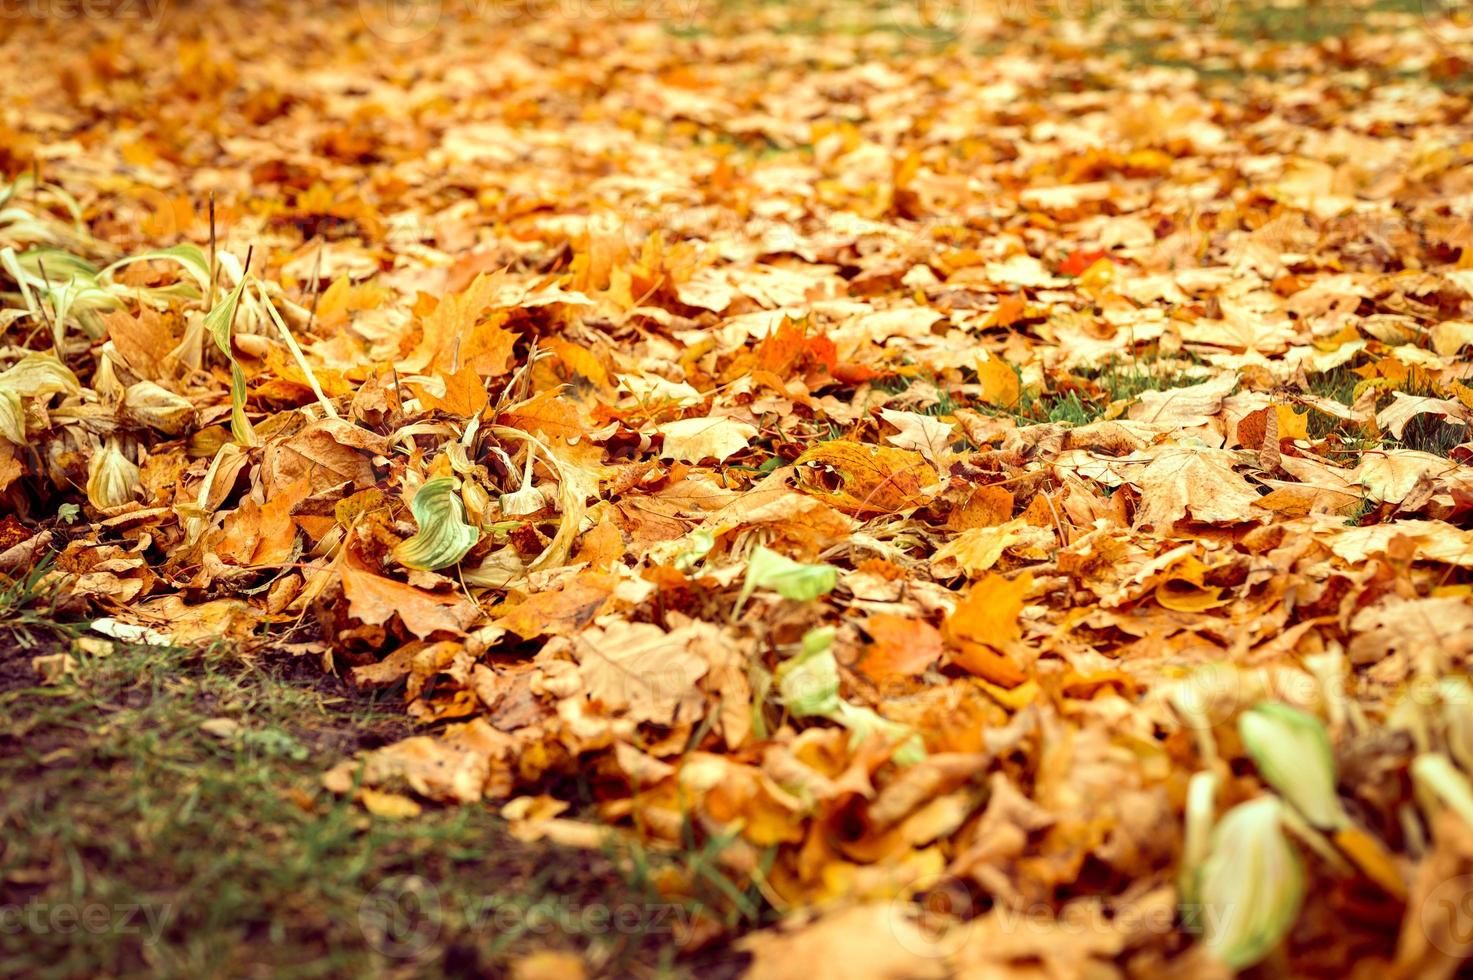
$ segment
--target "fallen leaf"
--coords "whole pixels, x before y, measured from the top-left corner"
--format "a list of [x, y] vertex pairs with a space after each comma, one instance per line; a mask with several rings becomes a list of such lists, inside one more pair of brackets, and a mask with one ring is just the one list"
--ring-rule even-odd
[[917, 451], [929, 461], [938, 465], [950, 455], [950, 445], [955, 437], [952, 425], [934, 417], [912, 412], [903, 412], [890, 409], [882, 409], [879, 415], [899, 431], [895, 434], [886, 436], [886, 440], [899, 448]]
[[457, 594], [442, 595], [428, 592], [374, 573], [350, 559], [344, 563], [341, 570], [343, 589], [350, 615], [369, 625], [384, 624], [397, 615], [410, 633], [423, 639], [437, 632], [459, 634], [475, 619], [476, 609]]
[[936, 663], [943, 653], [942, 637], [939, 631], [924, 621], [893, 614], [881, 613], [867, 617], [862, 626], [871, 638], [855, 668], [874, 681], [883, 681], [896, 676], [916, 676]]
[[689, 710], [703, 701], [696, 684], [709, 668], [705, 660], [689, 648], [695, 630], [690, 627], [667, 632], [651, 624], [616, 621], [605, 627], [591, 627], [574, 636], [573, 649], [588, 696], [608, 712], [621, 713], [634, 720], [671, 725], [683, 705]]
[[1136, 526], [1153, 528], [1159, 533], [1166, 533], [1179, 521], [1187, 519], [1214, 524], [1229, 524], [1255, 520], [1254, 506], [1261, 498], [1232, 468], [1232, 457], [1228, 452], [1200, 447], [1168, 448], [1155, 457], [1134, 482], [1140, 488], [1141, 500], [1136, 516]]
[[1158, 424], [1188, 428], [1205, 425], [1220, 412], [1224, 400], [1239, 382], [1234, 374], [1224, 374], [1203, 383], [1157, 391], [1149, 390], [1141, 393], [1136, 403], [1129, 407], [1127, 414], [1130, 419]]
[[1019, 618], [1026, 597], [1033, 587], [1033, 577], [1026, 573], [1012, 579], [990, 572], [985, 578], [973, 584], [943, 624], [943, 635], [953, 648], [952, 660], [970, 672], [1007, 687], [1017, 686], [1027, 678], [1009, 654], [1009, 650], [1021, 637]]
[[979, 397], [986, 404], [1009, 408], [1017, 404], [1021, 397], [1021, 381], [1012, 366], [999, 357], [991, 356], [978, 363], [977, 370], [980, 392]]
[[409, 797], [398, 793], [385, 792], [365, 787], [359, 790], [358, 798], [369, 812], [377, 816], [393, 820], [406, 820], [418, 817], [422, 814], [422, 807]]
[[707, 417], [680, 420], [662, 424], [658, 429], [664, 439], [661, 457], [696, 462], [711, 459], [719, 463], [746, 448], [758, 430], [750, 424], [726, 417]]
[[[852, 513], [889, 513], [921, 505], [929, 499], [930, 489], [936, 481], [936, 471], [919, 453], [843, 440], [835, 440], [818, 444], [805, 452], [797, 459], [804, 491], [840, 509]], [[829, 472], [838, 483], [838, 490], [827, 489], [823, 478]]]
[[1019, 540], [1026, 522], [1020, 518], [997, 526], [972, 528], [962, 531], [954, 538], [936, 550], [931, 557], [932, 572], [941, 577], [949, 577], [960, 574], [975, 578], [995, 566], [1008, 546]]
[[616, 580], [610, 576], [598, 573], [583, 573], [553, 589], [537, 593], [508, 608], [494, 622], [527, 640], [542, 635], [560, 635], [580, 628], [592, 622], [615, 592]]

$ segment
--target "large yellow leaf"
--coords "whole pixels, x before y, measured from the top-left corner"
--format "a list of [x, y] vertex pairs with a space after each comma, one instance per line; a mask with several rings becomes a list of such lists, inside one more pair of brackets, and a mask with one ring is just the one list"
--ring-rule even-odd
[[1188, 518], [1206, 523], [1232, 524], [1256, 519], [1254, 505], [1261, 499], [1248, 483], [1232, 469], [1232, 453], [1205, 447], [1180, 446], [1166, 449], [1151, 462], [1136, 480], [1141, 492], [1141, 503], [1136, 515], [1137, 527], [1150, 526], [1160, 533], [1167, 533], [1176, 522]]
[[932, 497], [938, 477], [935, 469], [917, 452], [864, 444], [849, 440], [834, 440], [816, 445], [798, 457], [803, 490], [839, 509], [856, 514], [890, 513], [921, 506]]
[[1021, 385], [1019, 377], [1011, 365], [998, 356], [990, 356], [977, 364], [978, 382], [981, 389], [979, 397], [984, 403], [1005, 408], [1010, 408], [1017, 404], [1021, 396]]
[[658, 428], [665, 441], [661, 457], [696, 462], [709, 459], [719, 463], [746, 448], [758, 430], [750, 424], [729, 417], [711, 416], [707, 417], [677, 420], [663, 424]]

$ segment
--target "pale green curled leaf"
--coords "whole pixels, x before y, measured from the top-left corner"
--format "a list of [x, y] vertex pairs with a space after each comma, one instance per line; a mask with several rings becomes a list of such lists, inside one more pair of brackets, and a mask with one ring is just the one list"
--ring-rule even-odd
[[[40, 309], [30, 287], [27, 275], [20, 265], [18, 255], [13, 246], [7, 245], [0, 248], [0, 269], [7, 273], [19, 286], [21, 299], [27, 310], [32, 314], [40, 318]], [[0, 215], [0, 226], [3, 226], [3, 215]]]
[[202, 298], [208, 290], [210, 271], [208, 259], [202, 249], [192, 243], [182, 243], [171, 247], [147, 251], [120, 259], [101, 270], [97, 278], [104, 284], [111, 285], [113, 273], [124, 266], [142, 261], [163, 260], [176, 262], [184, 268], [194, 282], [194, 286], [183, 290], [170, 287], [152, 291], [156, 293], [167, 292], [187, 298]]
[[800, 653], [778, 666], [775, 676], [780, 699], [794, 717], [823, 717], [841, 724], [853, 733], [852, 739], [856, 744], [876, 733], [899, 745], [894, 754], [895, 761], [904, 765], [920, 761], [926, 754], [920, 736], [911, 728], [884, 718], [869, 708], [849, 704], [839, 696], [840, 674], [831, 646], [836, 632], [833, 627], [817, 627], [804, 635]]
[[94, 507], [103, 510], [119, 507], [131, 501], [140, 485], [140, 469], [123, 452], [116, 438], [110, 438], [104, 447], [94, 453], [90, 460], [86, 490], [89, 501]]
[[1202, 864], [1195, 891], [1201, 907], [1205, 946], [1216, 958], [1234, 970], [1242, 970], [1262, 960], [1288, 933], [1298, 916], [1305, 892], [1305, 877], [1300, 858], [1284, 831], [1281, 823], [1282, 803], [1275, 796], [1267, 795], [1236, 806], [1225, 815], [1212, 834], [1208, 856]]
[[81, 385], [75, 374], [54, 354], [42, 352], [30, 352], [9, 368], [0, 373], [0, 390], [24, 399], [62, 394], [76, 395], [81, 393]]
[[1441, 703], [1441, 718], [1450, 757], [1466, 772], [1473, 772], [1473, 685], [1464, 677], [1450, 677], [1439, 679], [1437, 686], [1438, 696]]
[[260, 302], [280, 332], [299, 369], [304, 375], [310, 387], [327, 417], [335, 419], [339, 417], [334, 407], [323, 391], [303, 352], [275, 306], [268, 297], [263, 284], [257, 283], [257, 295]]
[[689, 546], [675, 556], [672, 563], [675, 568], [681, 571], [689, 571], [698, 565], [713, 549], [715, 545], [715, 537], [709, 530], [697, 529], [688, 534]]
[[758, 546], [748, 560], [747, 572], [742, 591], [738, 599], [738, 607], [758, 588], [771, 589], [785, 598], [797, 601], [810, 601], [830, 592], [837, 584], [838, 568], [825, 564], [808, 564], [797, 562], [763, 546]]
[[1179, 886], [1182, 903], [1193, 906], [1198, 902], [1197, 888], [1200, 869], [1208, 854], [1215, 814], [1218, 777], [1214, 772], [1204, 770], [1194, 774], [1188, 784], [1185, 812], [1184, 840], [1180, 865]]
[[253, 427], [245, 413], [246, 393], [246, 380], [240, 365], [232, 359], [231, 369], [232, 425], [232, 435], [240, 445], [253, 446], [258, 443]]
[[75, 280], [93, 286], [98, 286], [99, 269], [88, 260], [64, 249], [49, 247], [37, 247], [20, 252], [17, 257], [32, 285], [43, 286], [49, 283], [53, 286], [65, 280]]
[[0, 387], [0, 437], [5, 439], [16, 445], [25, 443], [25, 414], [21, 398], [18, 394]]
[[1448, 757], [1440, 753], [1422, 753], [1413, 760], [1410, 770], [1414, 785], [1424, 796], [1430, 794], [1456, 813], [1469, 827], [1473, 829], [1473, 787], [1466, 776], [1460, 772]]
[[194, 420], [194, 408], [190, 401], [154, 382], [145, 380], [137, 382], [125, 389], [122, 403], [125, 413], [132, 419], [167, 435], [181, 435]]
[[917, 732], [909, 726], [886, 719], [869, 707], [856, 706], [847, 702], [841, 702], [840, 709], [834, 719], [852, 731], [854, 744], [862, 743], [876, 733], [891, 743], [900, 743], [891, 755], [895, 762], [901, 765], [911, 765], [922, 761], [926, 756], [923, 740]]
[[[106, 333], [98, 313], [122, 307], [120, 298], [99, 283], [97, 268], [85, 259], [62, 249], [45, 247], [27, 250], [15, 256], [23, 286], [28, 286], [46, 299], [51, 309], [50, 317], [54, 345], [60, 348], [67, 324], [75, 319], [95, 340]], [[39, 315], [42, 311], [38, 300], [35, 312]]]
[[243, 445], [255, 445], [257, 440], [253, 429], [245, 413], [246, 393], [245, 377], [231, 349], [230, 338], [231, 327], [247, 281], [243, 276], [231, 291], [223, 296], [218, 304], [205, 315], [204, 325], [217, 347], [229, 360], [231, 368], [232, 434], [237, 443]]
[[411, 509], [418, 525], [417, 533], [400, 544], [394, 551], [394, 557], [405, 567], [422, 570], [435, 570], [458, 563], [480, 539], [480, 531], [467, 522], [464, 506], [456, 490], [454, 478], [440, 477], [426, 482], [417, 491], [411, 503]]
[[[22, 185], [23, 178], [7, 186], [0, 184], [0, 240], [8, 247], [39, 243], [68, 248], [78, 251], [106, 250], [105, 244], [92, 237], [81, 220], [81, 206], [73, 197], [54, 184], [25, 181], [28, 186], [23, 200], [15, 197]], [[69, 212], [69, 221], [56, 216], [50, 211], [58, 203]]]
[[835, 631], [832, 627], [818, 627], [805, 634], [801, 652], [778, 666], [775, 675], [779, 693], [783, 703], [792, 715], [799, 717], [816, 716], [831, 717], [838, 713], [842, 704], [839, 694], [840, 678], [837, 662], [832, 653], [832, 642]]
[[222, 296], [216, 306], [207, 313], [204, 320], [205, 327], [221, 353], [233, 359], [233, 355], [230, 346], [230, 333], [233, 320], [246, 284], [246, 279], [240, 279], [232, 290]]
[[40, 202], [44, 204], [60, 203], [70, 215], [74, 226], [79, 232], [85, 230], [82, 220], [82, 206], [74, 197], [57, 184], [46, 181], [38, 181], [32, 173], [22, 173], [9, 183], [0, 182], [0, 208], [7, 206], [14, 199], [18, 203], [22, 194], [32, 202]]
[[1265, 781], [1298, 810], [1311, 825], [1323, 830], [1338, 830], [1348, 825], [1349, 819], [1337, 794], [1334, 756], [1327, 730], [1319, 719], [1301, 710], [1281, 703], [1261, 702], [1240, 715], [1238, 723], [1240, 737]]

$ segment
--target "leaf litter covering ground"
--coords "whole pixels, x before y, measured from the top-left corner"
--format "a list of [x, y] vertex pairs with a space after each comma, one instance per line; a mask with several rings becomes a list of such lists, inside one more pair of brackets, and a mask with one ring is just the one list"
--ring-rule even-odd
[[[378, 813], [410, 815], [425, 801], [499, 807], [521, 836], [597, 847], [610, 829], [658, 849], [709, 845], [735, 887], [755, 887], [785, 923], [742, 939], [756, 976], [1214, 975], [1269, 959], [1281, 973], [1451, 976], [1470, 947], [1463, 906], [1473, 874], [1472, 449], [1473, 238], [1466, 25], [1445, 17], [1365, 12], [1374, 29], [1318, 42], [1255, 42], [1213, 31], [1196, 8], [1153, 21], [1044, 22], [979, 7], [941, 23], [927, 10], [746, 6], [694, 12], [424, 7], [408, 20], [367, 5], [302, 14], [197, 4], [155, 36], [121, 20], [6, 26], [1, 204], [0, 567], [21, 576], [55, 552], [49, 575], [115, 639], [264, 644], [312, 657], [362, 686], [398, 688], [422, 734], [344, 761], [324, 781]], [[681, 935], [688, 950], [727, 938], [716, 914]], [[1155, 45], [1158, 64], [1134, 64], [1116, 43]], [[570, 778], [593, 788], [592, 805], [568, 809]]]

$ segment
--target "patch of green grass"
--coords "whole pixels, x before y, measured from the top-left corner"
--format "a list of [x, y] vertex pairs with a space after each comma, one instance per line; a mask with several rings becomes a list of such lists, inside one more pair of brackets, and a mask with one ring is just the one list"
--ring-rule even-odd
[[1058, 387], [1039, 392], [1023, 388], [1019, 403], [1010, 409], [961, 401], [930, 372], [898, 373], [871, 382], [875, 390], [891, 395], [910, 394], [915, 410], [927, 415], [949, 416], [959, 408], [973, 408], [990, 414], [1011, 416], [1021, 423], [1059, 422], [1077, 426], [1094, 421], [1106, 413], [1113, 402], [1133, 399], [1148, 390], [1162, 390], [1191, 384], [1196, 379], [1189, 373], [1194, 362], [1147, 357], [1136, 361], [1113, 360], [1094, 368], [1084, 369]]
[[1132, 399], [1146, 391], [1163, 390], [1189, 385], [1203, 379], [1194, 377], [1189, 373], [1194, 361], [1169, 360], [1153, 357], [1148, 357], [1137, 361], [1111, 360], [1098, 369], [1082, 372], [1082, 376], [1096, 381], [1103, 386], [1109, 400]]
[[949, 416], [961, 407], [966, 407], [941, 382], [934, 373], [927, 371], [908, 373], [897, 373], [874, 380], [871, 384], [875, 390], [891, 395], [897, 395], [908, 392], [912, 392], [913, 409], [921, 414], [937, 417]]
[[1056, 399], [1047, 407], [1047, 421], [1065, 423], [1074, 426], [1084, 425], [1100, 416], [1103, 410], [1098, 404], [1081, 399], [1077, 392], [1070, 392], [1066, 395]]
[[1309, 377], [1309, 392], [1319, 397], [1328, 398], [1347, 405], [1353, 400], [1354, 390], [1363, 378], [1347, 367], [1342, 365], [1327, 371], [1317, 373]]
[[1378, 508], [1378, 504], [1368, 497], [1362, 497], [1355, 509], [1346, 516], [1345, 524], [1352, 527], [1361, 526]]
[[1302, 3], [1289, 6], [1255, 0], [1224, 5], [1213, 22], [1219, 34], [1247, 42], [1260, 41], [1288, 43], [1313, 44], [1330, 37], [1344, 36], [1364, 22], [1364, 12], [1347, 3]]
[[[1333, 416], [1311, 409], [1308, 427], [1309, 436], [1316, 441], [1336, 437], [1346, 450], [1356, 455], [1373, 448], [1400, 447], [1426, 452], [1445, 457], [1449, 456], [1454, 448], [1473, 437], [1469, 427], [1460, 423], [1450, 423], [1435, 415], [1427, 414], [1416, 416], [1409, 421], [1398, 438], [1385, 434], [1380, 438], [1368, 438], [1344, 421]], [[1310, 377], [1309, 391], [1313, 394], [1348, 406], [1353, 402], [1355, 389], [1363, 381], [1362, 377], [1346, 367], [1342, 366]], [[1405, 390], [1405, 394], [1442, 397], [1442, 393], [1427, 387], [1413, 385]]]
[[7, 631], [14, 642], [22, 648], [33, 649], [47, 641], [75, 636], [85, 627], [85, 623], [77, 622], [62, 609], [63, 597], [54, 583], [46, 578], [51, 570], [50, 561], [43, 561], [23, 574], [0, 585], [0, 630]]
[[[1309, 378], [1309, 393], [1348, 406], [1352, 403], [1354, 388], [1363, 379], [1344, 366], [1339, 366], [1328, 371], [1315, 374]], [[1343, 420], [1311, 408], [1307, 426], [1311, 439], [1319, 440], [1342, 428]]]
[[[1119, 55], [1128, 67], [1147, 66], [1189, 70], [1198, 77], [1207, 90], [1232, 99], [1235, 88], [1250, 79], [1281, 79], [1301, 70], [1296, 60], [1261, 63], [1251, 59], [1252, 55], [1279, 47], [1319, 45], [1328, 40], [1393, 29], [1368, 23], [1372, 16], [1399, 15], [1405, 29], [1418, 28], [1429, 8], [1419, 0], [1357, 0], [1353, 2], [1300, 2], [1288, 5], [1270, 0], [1250, 0], [1195, 9], [1188, 5], [1167, 15], [1177, 29], [1162, 36], [1138, 33], [1135, 26], [1152, 17], [1149, 6], [1142, 4], [1136, 17], [1128, 15], [1110, 27], [1100, 51]], [[1363, 65], [1379, 82], [1422, 81], [1461, 91], [1473, 83], [1473, 76], [1466, 71], [1455, 77], [1429, 78], [1427, 66]], [[1182, 45], [1183, 38], [1197, 41], [1213, 37], [1237, 43], [1242, 54], [1218, 54], [1205, 61]], [[1101, 5], [1097, 11], [1117, 11], [1114, 5]], [[1102, 88], [1111, 86], [1109, 78], [1100, 78]]]
[[537, 949], [577, 950], [594, 973], [623, 975], [668, 973], [674, 930], [691, 909], [632, 887], [608, 856], [515, 840], [491, 807], [427, 808], [421, 816], [401, 822], [379, 818], [319, 788], [320, 773], [343, 757], [410, 734], [397, 699], [365, 696], [305, 665], [255, 660], [223, 648], [123, 647], [99, 657], [73, 647], [77, 670], [55, 686], [36, 686], [28, 656], [68, 648], [57, 643], [47, 652], [0, 646], [0, 881], [0, 976], [191, 976], [481, 975], [505, 970], [513, 958]]
[[1394, 441], [1403, 447], [1449, 458], [1454, 448], [1473, 438], [1473, 433], [1467, 425], [1460, 423], [1450, 423], [1434, 415], [1424, 414], [1412, 418], [1404, 428], [1400, 439]]
[[1032, 422], [1057, 422], [1076, 426], [1095, 421], [1104, 416], [1113, 402], [1133, 400], [1145, 391], [1162, 390], [1189, 385], [1196, 380], [1188, 373], [1192, 363], [1149, 357], [1134, 361], [1112, 360], [1098, 367], [1082, 370], [1059, 387], [1038, 394], [1025, 390], [1022, 400], [1013, 414], [1021, 420]]
[[683, 897], [683, 904], [694, 913], [721, 923], [728, 930], [751, 928], [775, 922], [778, 916], [764, 893], [762, 884], [776, 859], [776, 847], [763, 851], [757, 873], [744, 886], [735, 881], [720, 861], [720, 853], [735, 842], [735, 834], [700, 836], [688, 816], [682, 823], [682, 846], [674, 853], [654, 852], [635, 841], [611, 842], [606, 852], [623, 872], [626, 885], [641, 894], [659, 896], [658, 880], [665, 869], [673, 869], [686, 886], [689, 893]]

